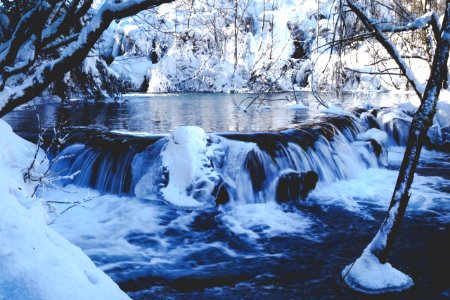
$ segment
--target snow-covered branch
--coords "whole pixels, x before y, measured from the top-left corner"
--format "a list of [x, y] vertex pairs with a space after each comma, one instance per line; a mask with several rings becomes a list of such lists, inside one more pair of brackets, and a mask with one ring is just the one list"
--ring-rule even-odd
[[39, 15], [49, 14], [51, 7], [46, 1], [42, 2], [24, 15], [17, 26], [13, 34], [9, 40], [5, 42], [0, 55], [0, 69], [12, 63], [15, 59], [21, 46], [25, 44], [28, 39], [30, 38], [33, 33], [33, 27], [39, 24], [35, 24], [35, 22], [38, 18]]
[[432, 20], [436, 21], [436, 17], [435, 14], [431, 14], [423, 16], [403, 27], [396, 27], [385, 25], [371, 19], [369, 17], [362, 7], [350, 0], [347, 0], [347, 4], [350, 8], [358, 17], [360, 19], [367, 29], [374, 33], [377, 40], [386, 50], [389, 54], [397, 63], [401, 71], [413, 88], [420, 99], [423, 97], [424, 87], [422, 83], [420, 83], [407, 63], [402, 57], [395, 46], [383, 32], [386, 31], [395, 32], [396, 30], [403, 31], [407, 28], [411, 28], [410, 30], [418, 29], [420, 26], [424, 27], [425, 21], [431, 22]]
[[[72, 1], [65, 11], [57, 18], [50, 25], [42, 34], [42, 39], [43, 45], [53, 41], [56, 38], [62, 34], [69, 28], [68, 24], [73, 20], [73, 15], [75, 14], [77, 7], [81, 0], [75, 0], [77, 1]], [[85, 3], [89, 4], [89, 8], [93, 1], [85, 1]]]
[[435, 12], [429, 12], [402, 26], [398, 26], [383, 22], [377, 23], [377, 20], [371, 20], [371, 22], [379, 28], [383, 32], [394, 32], [413, 31], [422, 29], [430, 25], [439, 27], [439, 21], [437, 16]]
[[[0, 116], [4, 115], [16, 107], [29, 101], [46, 89], [55, 78], [59, 78], [67, 72], [81, 63], [104, 31], [113, 20], [133, 15], [142, 10], [158, 6], [173, 0], [133, 0], [115, 1], [107, 0], [99, 9], [89, 22], [83, 27], [79, 26], [78, 32], [71, 27], [71, 22], [80, 21], [75, 19], [68, 21], [68, 15], [64, 14], [51, 23], [41, 32], [44, 39], [48, 44], [41, 45], [45, 51], [40, 53], [41, 57], [36, 62], [33, 67], [34, 72], [29, 74], [24, 73], [22, 78], [15, 76], [9, 78], [7, 73], [2, 69], [9, 67], [15, 70], [20, 69], [14, 65], [14, 61], [20, 48], [24, 46], [30, 37], [19, 33], [32, 31], [32, 19], [39, 16], [43, 19], [45, 24], [54, 5], [49, 5], [44, 1], [34, 9], [23, 16], [14, 35], [8, 42], [10, 46], [3, 51], [0, 56], [1, 75], [3, 83], [0, 87]], [[86, 1], [73, 13], [81, 18], [87, 12], [93, 1]], [[61, 49], [54, 59], [48, 59], [44, 54], [53, 49]], [[75, 7], [69, 6], [65, 12], [73, 12]], [[58, 36], [58, 41], [53, 40]], [[70, 35], [66, 33], [73, 31]], [[22, 64], [24, 62], [16, 62]]]

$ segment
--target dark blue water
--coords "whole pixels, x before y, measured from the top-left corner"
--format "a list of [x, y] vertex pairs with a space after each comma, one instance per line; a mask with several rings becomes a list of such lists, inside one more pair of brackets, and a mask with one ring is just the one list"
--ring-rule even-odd
[[[355, 150], [360, 163], [345, 152], [356, 148], [351, 135], [333, 145], [337, 127], [309, 124], [317, 122], [317, 108], [308, 112], [288, 109], [277, 103], [270, 109], [256, 109], [249, 112], [234, 109], [228, 95], [213, 96], [207, 95], [181, 97], [134, 97], [123, 103], [98, 104], [75, 102], [69, 105], [45, 104], [36, 106], [46, 127], [64, 120], [68, 125], [103, 128], [99, 131], [134, 131], [155, 134], [167, 133], [179, 125], [198, 125], [208, 132], [242, 132], [227, 137], [243, 142], [256, 142], [268, 158], [264, 165], [271, 165], [270, 160], [277, 161], [278, 168], [270, 167], [274, 174], [296, 159], [288, 156], [300, 149], [287, 147], [284, 141], [295, 137], [308, 155], [318, 155], [318, 160], [324, 163], [321, 181], [307, 199], [294, 205], [277, 203], [267, 195], [253, 202], [237, 200], [223, 207], [208, 207], [194, 210], [177, 208], [158, 199], [140, 199], [131, 194], [119, 196], [118, 183], [106, 180], [99, 186], [90, 181], [103, 175], [86, 174], [85, 180], [76, 184], [85, 188], [70, 185], [65, 188], [78, 194], [67, 194], [59, 190], [47, 190], [40, 194], [48, 199], [87, 199], [85, 207], [77, 207], [55, 218], [54, 228], [80, 247], [134, 299], [286, 299], [450, 299], [450, 182], [449, 153], [426, 150], [419, 165], [410, 203], [400, 234], [390, 257], [391, 264], [412, 277], [416, 284], [409, 290], [399, 294], [368, 296], [350, 290], [343, 282], [340, 275], [342, 268], [356, 259], [374, 235], [385, 214], [402, 155], [402, 147], [391, 147], [388, 168], [363, 162], [371, 158], [359, 156], [364, 149]], [[135, 146], [133, 152], [143, 151], [142, 141], [137, 142], [131, 137], [105, 142], [105, 135], [81, 134], [72, 128], [79, 136], [76, 141], [92, 147], [90, 152], [74, 157], [91, 157], [99, 162], [111, 161], [116, 145]], [[34, 110], [24, 109], [7, 116], [7, 120], [22, 134], [35, 130], [36, 124], [25, 121], [33, 118]], [[294, 127], [308, 133], [316, 132], [329, 138], [306, 141], [304, 135], [254, 134], [241, 134], [247, 132], [280, 130], [287, 127]], [[116, 162], [107, 167], [95, 167], [96, 172], [118, 167]], [[132, 155], [125, 148], [117, 152], [127, 155]], [[330, 175], [324, 180], [327, 169]]]

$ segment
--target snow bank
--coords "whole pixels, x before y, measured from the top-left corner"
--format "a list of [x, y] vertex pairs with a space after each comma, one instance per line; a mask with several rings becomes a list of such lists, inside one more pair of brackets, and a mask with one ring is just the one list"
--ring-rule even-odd
[[407, 275], [392, 267], [390, 263], [380, 263], [378, 259], [370, 253], [369, 249], [370, 245], [364, 250], [362, 255], [354, 263], [349, 265], [344, 268], [341, 275], [343, 276], [345, 282], [353, 289], [364, 293], [373, 294], [377, 294], [389, 292], [398, 292], [410, 288], [413, 284], [413, 280]]
[[41, 202], [29, 197], [34, 187], [30, 184], [24, 183], [22, 173], [28, 166], [34, 154], [36, 146], [22, 139], [13, 133], [11, 128], [7, 123], [0, 119], [0, 131], [2, 135], [0, 142], [0, 167], [2, 171], [0, 177], [0, 235], [0, 299], [128, 299], [127, 295], [105, 274], [94, 266], [92, 261], [77, 247], [73, 245], [47, 226], [46, 221], [47, 216]]

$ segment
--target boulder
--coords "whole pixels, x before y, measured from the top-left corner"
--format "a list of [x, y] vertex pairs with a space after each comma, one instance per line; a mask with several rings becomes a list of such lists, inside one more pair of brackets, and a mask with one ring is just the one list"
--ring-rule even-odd
[[213, 192], [213, 197], [215, 197], [215, 202], [216, 206], [223, 205], [229, 202], [230, 198], [229, 192], [228, 191], [227, 186], [224, 181], [221, 181], [215, 188]]
[[304, 172], [300, 173], [294, 171], [290, 171], [281, 175], [278, 179], [276, 191], [276, 197], [278, 202], [286, 202], [304, 199], [308, 196], [309, 192], [314, 189], [318, 180], [318, 174], [313, 171]]

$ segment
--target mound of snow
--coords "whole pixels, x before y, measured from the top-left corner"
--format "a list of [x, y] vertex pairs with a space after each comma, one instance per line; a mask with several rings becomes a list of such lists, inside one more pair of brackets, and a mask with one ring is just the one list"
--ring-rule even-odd
[[349, 265], [344, 268], [341, 275], [343, 276], [345, 282], [353, 289], [368, 294], [379, 294], [389, 292], [399, 292], [409, 288], [414, 284], [412, 279], [407, 275], [396, 269], [389, 263], [380, 263], [378, 259], [370, 253], [367, 247], [361, 256], [354, 263]]
[[13, 133], [11, 127], [0, 118], [0, 131], [2, 135], [0, 142], [0, 170], [0, 192], [2, 196], [0, 202], [0, 299], [128, 299], [127, 295], [104, 273], [98, 269], [93, 263], [80, 249], [69, 242], [47, 226], [46, 221], [47, 216], [41, 202], [29, 196], [35, 187], [31, 184], [24, 183], [22, 172], [28, 168], [35, 152], [36, 146], [22, 139]]
[[204, 205], [189, 194], [188, 196], [188, 190], [201, 180], [207, 183], [214, 184], [209, 178], [218, 177], [210, 166], [211, 162], [207, 154], [207, 136], [201, 128], [194, 126], [184, 126], [177, 128], [173, 131], [168, 143], [161, 154], [163, 166], [166, 168], [169, 174], [169, 181], [167, 186], [161, 189], [161, 191], [165, 200], [177, 206], [194, 207]]
[[378, 142], [378, 144], [383, 145], [387, 142], [388, 137], [386, 133], [386, 132], [383, 131], [375, 128], [371, 128], [365, 132], [358, 134], [356, 138], [361, 141], [367, 141], [374, 140]]

